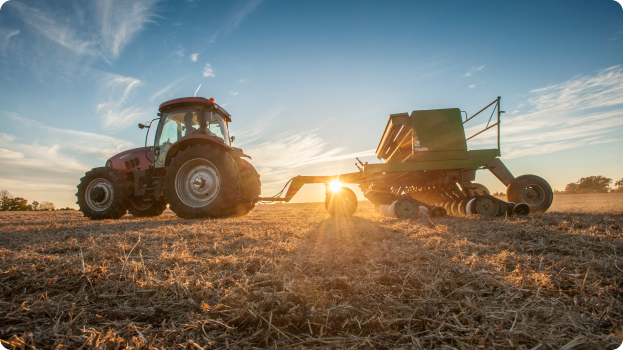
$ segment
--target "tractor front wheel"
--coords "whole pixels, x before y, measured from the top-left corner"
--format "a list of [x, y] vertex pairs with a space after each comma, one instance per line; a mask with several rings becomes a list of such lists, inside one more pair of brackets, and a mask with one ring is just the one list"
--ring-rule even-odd
[[530, 207], [530, 211], [540, 212], [544, 212], [551, 206], [553, 199], [553, 192], [548, 182], [539, 176], [531, 175], [523, 175], [514, 179], [509, 185], [507, 189], [507, 200], [518, 204], [521, 203], [527, 203]]
[[126, 213], [129, 194], [131, 189], [127, 184], [125, 177], [117, 170], [110, 168], [100, 167], [102, 168], [95, 168], [88, 172], [81, 178], [76, 195], [80, 211], [87, 217], [93, 220], [112, 219], [119, 219]]
[[164, 190], [170, 209], [182, 218], [190, 219], [194, 218], [221, 217], [230, 214], [232, 209], [236, 202], [239, 186], [238, 172], [233, 159], [221, 149], [207, 145], [195, 145], [180, 151], [171, 162], [167, 169], [164, 181]]
[[132, 196], [130, 200], [128, 207], [128, 212], [135, 217], [153, 217], [161, 215], [167, 207], [167, 203], [166, 200], [155, 201], [155, 200], [148, 201], [144, 201], [142, 197], [136, 197]]

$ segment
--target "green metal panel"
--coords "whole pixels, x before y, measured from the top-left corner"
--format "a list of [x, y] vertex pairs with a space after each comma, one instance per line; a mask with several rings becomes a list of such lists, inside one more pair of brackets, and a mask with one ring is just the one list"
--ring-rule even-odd
[[412, 161], [420, 162], [421, 161], [435, 161], [459, 159], [468, 159], [468, 151], [441, 151], [437, 152], [433, 151], [418, 151], [414, 153]]
[[467, 147], [461, 114], [459, 108], [428, 110], [412, 111], [411, 118], [413, 125], [414, 135], [420, 143], [418, 147], [428, 148], [429, 151], [467, 151]]
[[409, 162], [401, 163], [365, 164], [364, 169], [364, 173], [397, 172], [412, 171], [435, 170], [451, 170], [455, 169], [474, 170], [481, 167], [499, 155], [499, 149], [486, 149], [484, 150], [475, 150], [467, 152], [467, 159], [461, 159], [434, 161]]

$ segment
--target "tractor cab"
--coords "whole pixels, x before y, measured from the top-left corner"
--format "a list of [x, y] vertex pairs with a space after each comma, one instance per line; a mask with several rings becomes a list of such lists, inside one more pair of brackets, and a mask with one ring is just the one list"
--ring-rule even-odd
[[206, 139], [230, 148], [231, 142], [228, 129], [228, 122], [231, 122], [231, 116], [221, 107], [216, 104], [213, 98], [207, 99], [199, 97], [177, 99], [165, 102], [160, 107], [160, 118], [155, 137], [154, 146], [154, 168], [161, 168], [166, 165], [167, 157], [174, 145], [186, 140], [199, 139]]

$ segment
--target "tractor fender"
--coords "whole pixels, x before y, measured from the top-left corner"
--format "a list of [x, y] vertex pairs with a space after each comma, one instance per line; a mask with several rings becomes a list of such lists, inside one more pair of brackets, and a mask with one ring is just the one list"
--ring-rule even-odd
[[182, 150], [188, 147], [200, 144], [206, 144], [218, 147], [229, 154], [233, 158], [247, 157], [247, 158], [251, 159], [251, 157], [243, 153], [241, 149], [230, 146], [224, 143], [223, 139], [219, 137], [202, 134], [196, 134], [183, 137], [172, 145], [166, 156], [165, 165], [168, 166], [173, 158]]

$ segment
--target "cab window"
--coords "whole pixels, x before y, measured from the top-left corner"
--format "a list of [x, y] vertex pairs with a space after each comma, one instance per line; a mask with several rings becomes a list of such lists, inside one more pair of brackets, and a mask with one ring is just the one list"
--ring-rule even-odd
[[212, 111], [205, 111], [206, 128], [207, 126], [206, 133], [209, 135], [218, 137], [222, 139], [226, 145], [230, 145], [230, 142], [228, 134], [227, 124], [220, 115]]
[[164, 123], [161, 129], [158, 140], [156, 140], [155, 146], [159, 148], [159, 154], [154, 165], [157, 167], [163, 167], [166, 159], [166, 156], [169, 150], [174, 143], [183, 137], [191, 135], [199, 132], [200, 122], [200, 113], [196, 111], [186, 110], [178, 110], [178, 111], [163, 114], [162, 119]]

